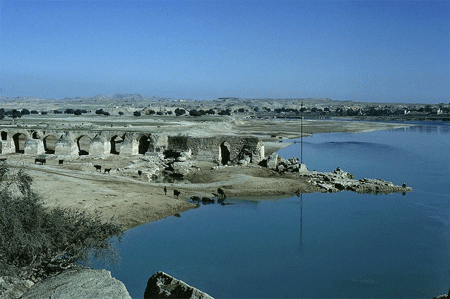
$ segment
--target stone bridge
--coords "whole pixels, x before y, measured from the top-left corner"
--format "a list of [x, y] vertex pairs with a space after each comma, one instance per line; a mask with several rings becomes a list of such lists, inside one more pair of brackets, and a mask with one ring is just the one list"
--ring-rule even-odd
[[170, 153], [174, 154], [189, 150], [192, 156], [198, 160], [216, 162], [222, 164], [243, 159], [250, 159], [254, 164], [264, 159], [264, 147], [260, 138], [252, 137], [225, 136], [215, 137], [194, 137], [183, 135], [171, 136], [164, 134], [157, 134], [128, 131], [109, 131], [57, 130], [45, 130], [15, 127], [17, 128], [0, 128], [0, 154], [21, 153], [27, 155], [38, 155], [77, 156], [86, 155], [93, 156], [116, 155], [151, 155], [155, 153]]

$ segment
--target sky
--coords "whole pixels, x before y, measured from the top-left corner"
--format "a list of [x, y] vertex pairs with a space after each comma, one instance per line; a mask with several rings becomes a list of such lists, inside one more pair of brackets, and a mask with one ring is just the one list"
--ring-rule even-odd
[[25, 96], [45, 98], [88, 97], [100, 94], [136, 93], [167, 98], [214, 99], [221, 97], [260, 98], [329, 98], [337, 100], [419, 103], [450, 103], [450, 1], [363, 1], [270, 1], [251, 0], [153, 1], [38, 1], [16, 1], [0, 0], [0, 88], [2, 97]]

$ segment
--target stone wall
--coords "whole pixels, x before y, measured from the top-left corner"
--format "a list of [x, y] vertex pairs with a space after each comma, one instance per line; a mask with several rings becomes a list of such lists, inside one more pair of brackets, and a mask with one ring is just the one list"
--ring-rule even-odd
[[257, 163], [264, 158], [264, 147], [262, 142], [259, 138], [253, 137], [225, 136], [215, 137], [195, 138], [187, 136], [168, 136], [168, 149], [174, 151], [182, 151], [191, 150], [193, 156], [198, 160], [213, 162], [221, 164], [228, 164], [228, 162], [236, 162], [246, 158], [244, 157], [249, 157], [251, 163]]
[[[99, 156], [111, 154], [116, 154], [128, 156], [151, 153], [162, 153], [167, 151], [182, 152], [191, 151], [193, 157], [198, 160], [213, 162], [224, 165], [244, 160], [248, 162], [259, 163], [264, 157], [264, 146], [259, 138], [252, 137], [227, 136], [198, 138], [185, 135], [169, 136], [165, 134], [154, 134], [138, 132], [110, 131], [79, 131], [75, 130], [67, 131], [50, 130], [46, 131], [18, 128], [0, 128], [0, 154], [19, 153], [30, 155], [52, 154], [52, 150], [46, 148], [46, 138], [51, 136], [55, 142], [54, 154], [66, 156], [77, 156], [81, 153], [93, 156]], [[83, 150], [81, 150], [81, 140], [85, 142]], [[116, 137], [121, 140], [116, 143]]]

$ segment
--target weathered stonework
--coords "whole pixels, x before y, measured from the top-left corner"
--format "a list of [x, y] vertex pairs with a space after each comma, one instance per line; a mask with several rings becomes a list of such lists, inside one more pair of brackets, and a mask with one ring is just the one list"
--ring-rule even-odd
[[42, 140], [38, 139], [29, 139], [31, 140], [27, 140], [25, 144], [24, 153], [28, 155], [40, 155], [45, 153], [44, 144]]
[[252, 163], [257, 163], [264, 158], [264, 148], [263, 144], [259, 138], [253, 137], [225, 136], [216, 137], [194, 138], [187, 136], [168, 136], [168, 149], [171, 150], [183, 150], [181, 151], [191, 150], [192, 154], [197, 160], [215, 162], [221, 164], [228, 164], [228, 162], [237, 162], [247, 156]]
[[55, 149], [55, 154], [58, 155], [66, 155], [71, 156], [78, 155], [79, 149], [77, 144], [70, 134], [65, 134], [67, 135], [64, 135], [57, 141]]
[[[189, 155], [184, 155], [182, 159], [189, 157], [201, 161], [214, 162], [223, 165], [234, 163], [257, 163], [264, 158], [264, 146], [260, 139], [255, 137], [224, 136], [216, 137], [194, 137], [185, 135], [171, 136], [164, 134], [156, 134], [128, 131], [89, 131], [39, 130], [16, 128], [0, 128], [0, 154], [19, 153], [30, 155], [53, 154], [65, 156], [76, 156], [80, 155], [101, 156], [111, 154], [115, 154], [127, 156], [138, 155], [148, 155], [152, 153], [164, 153], [168, 152], [179, 153], [189, 153]], [[55, 144], [53, 149], [49, 144], [51, 140]]]

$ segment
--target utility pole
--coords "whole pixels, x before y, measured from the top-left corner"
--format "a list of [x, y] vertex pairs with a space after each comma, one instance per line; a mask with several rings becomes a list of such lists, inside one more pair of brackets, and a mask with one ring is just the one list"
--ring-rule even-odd
[[303, 152], [303, 102], [301, 102], [301, 111], [300, 109], [301, 113], [301, 157], [300, 161], [302, 165], [303, 163], [303, 158], [302, 160]]

